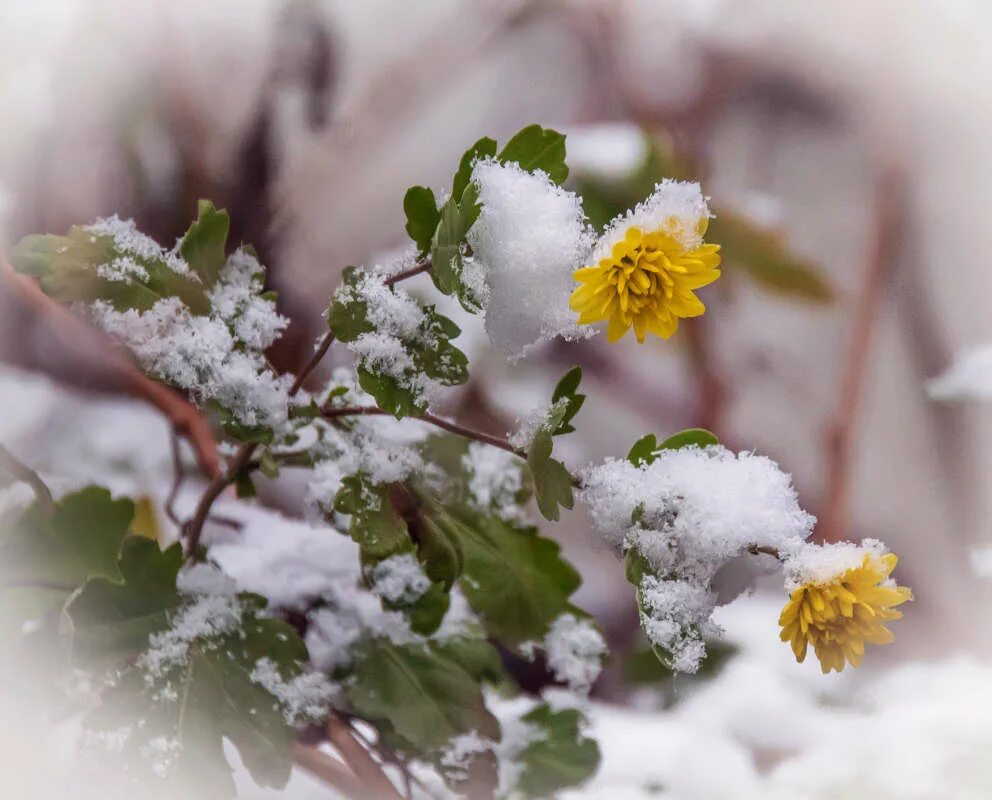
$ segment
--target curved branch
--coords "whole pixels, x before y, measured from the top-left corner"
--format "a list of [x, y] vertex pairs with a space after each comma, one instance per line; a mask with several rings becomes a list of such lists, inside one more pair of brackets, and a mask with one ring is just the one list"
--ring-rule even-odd
[[0, 444], [0, 469], [6, 472], [12, 477], [29, 485], [34, 493], [38, 504], [48, 516], [54, 512], [54, 500], [50, 490], [35, 470], [32, 469], [15, 457], [7, 448]]

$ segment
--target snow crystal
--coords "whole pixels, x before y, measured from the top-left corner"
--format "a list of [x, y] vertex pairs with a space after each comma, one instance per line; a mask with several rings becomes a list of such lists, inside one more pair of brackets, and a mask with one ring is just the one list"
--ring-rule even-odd
[[520, 461], [513, 453], [478, 442], [471, 442], [462, 460], [463, 465], [469, 476], [469, 505], [481, 511], [494, 512], [505, 519], [516, 519], [522, 511], [517, 503], [517, 497], [522, 487], [522, 479]]
[[391, 556], [375, 564], [369, 569], [372, 592], [390, 603], [406, 605], [414, 603], [429, 589], [431, 583], [416, 557], [411, 553], [403, 553]]
[[105, 280], [130, 284], [136, 281], [144, 283], [150, 280], [150, 276], [146, 268], [132, 258], [125, 256], [121, 256], [106, 264], [102, 264], [97, 267], [97, 275]]
[[578, 127], [568, 132], [568, 161], [570, 169], [574, 172], [586, 173], [602, 179], [613, 179], [626, 177], [642, 166], [648, 154], [648, 143], [644, 133], [638, 126], [628, 122], [609, 122]]
[[518, 418], [515, 431], [508, 437], [510, 444], [519, 449], [528, 449], [538, 432], [548, 424], [549, 419], [569, 403], [568, 397], [562, 397], [553, 404], [545, 404], [537, 407], [523, 417]]
[[949, 369], [938, 377], [927, 382], [927, 390], [932, 399], [943, 400], [969, 399], [974, 400], [992, 400], [992, 344], [973, 348], [959, 355]]
[[162, 261], [174, 272], [192, 279], [196, 279], [189, 266], [178, 254], [175, 250], [165, 250], [153, 239], [140, 231], [132, 219], [121, 220], [116, 214], [110, 217], [100, 218], [90, 225], [82, 227], [84, 231], [96, 237], [111, 237], [114, 248], [119, 254], [149, 261]]
[[352, 664], [356, 655], [355, 648], [371, 635], [382, 636], [397, 644], [410, 644], [423, 640], [411, 631], [404, 615], [400, 612], [383, 610], [378, 597], [352, 586], [336, 586], [327, 598], [328, 606], [317, 609], [308, 615], [308, 625], [305, 640], [312, 663], [320, 670], [332, 673], [337, 669]]
[[287, 722], [292, 725], [308, 723], [317, 723], [326, 718], [330, 708], [338, 693], [338, 688], [321, 673], [313, 671], [304, 672], [288, 680], [284, 679], [275, 662], [266, 657], [258, 660], [250, 676], [251, 680], [260, 685], [276, 697], [282, 705]]
[[861, 566], [866, 556], [871, 556], [874, 561], [887, 553], [885, 545], [877, 539], [864, 539], [860, 544], [845, 542], [814, 544], [803, 543], [785, 553], [784, 570], [786, 577], [786, 587], [789, 592], [805, 584], [827, 584], [848, 570]]
[[159, 678], [186, 662], [189, 650], [193, 643], [197, 642], [206, 647], [215, 646], [218, 638], [235, 630], [240, 626], [242, 615], [241, 603], [235, 598], [219, 595], [200, 595], [192, 602], [180, 609], [172, 618], [168, 629], [152, 635], [149, 639], [149, 648], [138, 658], [138, 665], [148, 673], [149, 678]]
[[671, 668], [678, 672], [695, 673], [705, 655], [704, 637], [716, 635], [720, 630], [709, 621], [715, 606], [716, 595], [705, 587], [687, 581], [673, 580], [662, 580], [647, 574], [642, 580], [640, 588], [641, 606], [641, 623], [650, 641], [671, 655]]
[[[475, 163], [472, 180], [478, 185], [482, 211], [466, 237], [475, 259], [471, 269], [483, 271], [488, 293], [485, 305], [485, 325], [493, 346], [511, 360], [518, 360], [538, 341], [560, 336], [569, 340], [593, 335], [592, 328], [577, 326], [577, 315], [569, 308], [569, 299], [574, 287], [573, 272], [584, 264], [591, 248], [592, 236], [586, 222], [579, 197], [555, 184], [542, 172], [529, 173], [513, 163], [502, 164], [491, 158]], [[473, 283], [479, 283], [479, 275], [474, 274]]]
[[274, 302], [261, 296], [264, 280], [264, 269], [253, 255], [243, 248], [239, 248], [228, 259], [219, 277], [218, 281], [209, 294], [213, 314], [226, 323], [232, 330], [237, 341], [251, 349], [263, 351], [272, 345], [281, 335], [288, 324], [288, 319], [277, 313]]
[[599, 631], [588, 619], [580, 619], [572, 614], [563, 614], [555, 620], [544, 641], [548, 666], [558, 680], [565, 683], [573, 691], [586, 694], [601, 672], [603, 658], [607, 651], [607, 645]]
[[346, 344], [356, 357], [358, 366], [393, 377], [401, 387], [411, 390], [415, 398], [424, 400], [428, 405], [436, 399], [443, 385], [426, 375], [416, 365], [407, 346], [415, 343], [429, 351], [437, 347], [437, 336], [426, 323], [427, 318], [420, 304], [404, 289], [387, 285], [385, 275], [375, 272], [359, 271], [354, 283], [342, 286], [335, 292], [335, 300], [344, 303], [362, 302], [366, 309], [366, 317], [375, 327], [374, 331], [362, 334]]
[[471, 760], [474, 756], [493, 750], [495, 746], [493, 742], [480, 736], [475, 730], [468, 733], [459, 735], [451, 739], [446, 747], [441, 750], [440, 763], [450, 775], [460, 780], [467, 778]]
[[664, 230], [674, 236], [687, 249], [698, 247], [702, 241], [699, 224], [710, 217], [706, 200], [698, 183], [665, 179], [655, 187], [654, 192], [634, 208], [612, 221], [596, 244], [590, 263], [596, 263], [601, 259], [609, 257], [615, 244], [623, 240], [628, 229], [636, 227], [646, 232]]
[[247, 425], [265, 424], [278, 425], [285, 419], [289, 376], [278, 378], [268, 371], [262, 353], [236, 349], [237, 341], [224, 320], [218, 317], [194, 316], [179, 298], [169, 297], [157, 301], [152, 308], [142, 312], [132, 309], [118, 311], [104, 301], [94, 301], [91, 311], [94, 321], [109, 333], [119, 338], [134, 354], [145, 370], [158, 378], [190, 391], [201, 401], [214, 400], [232, 411], [241, 422]]
[[[670, 642], [676, 646], [675, 661], [689, 665], [695, 663], [702, 644], [698, 637], [685, 635], [686, 625], [698, 626], [712, 609], [713, 599], [709, 596], [711, 581], [724, 563], [746, 552], [750, 545], [769, 547], [788, 555], [800, 547], [811, 531], [816, 519], [801, 509], [790, 478], [770, 459], [747, 452], [736, 454], [720, 446], [659, 451], [653, 464], [638, 466], [612, 459], [583, 471], [581, 497], [588, 504], [595, 528], [621, 553], [633, 548], [645, 559], [653, 573], [672, 579], [641, 586], [646, 612], [645, 626], [655, 643]], [[685, 608], [667, 608], [665, 603], [683, 603]]]

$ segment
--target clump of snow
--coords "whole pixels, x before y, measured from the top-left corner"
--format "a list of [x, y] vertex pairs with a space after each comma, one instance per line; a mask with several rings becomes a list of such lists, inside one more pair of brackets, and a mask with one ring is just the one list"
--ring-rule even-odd
[[927, 391], [934, 400], [955, 400], [962, 399], [987, 401], [992, 399], [992, 344], [976, 347], [961, 354], [947, 371], [927, 383]]
[[786, 552], [783, 567], [786, 578], [786, 590], [791, 591], [805, 584], [828, 584], [847, 571], [861, 566], [866, 556], [870, 556], [872, 560], [878, 560], [888, 551], [881, 541], [874, 539], [864, 539], [860, 544], [844, 542], [817, 544], [804, 543]]
[[176, 668], [186, 663], [190, 647], [196, 642], [200, 647], [218, 647], [220, 638], [239, 628], [242, 618], [242, 605], [236, 598], [222, 595], [198, 595], [196, 599], [181, 608], [171, 619], [169, 628], [149, 637], [149, 647], [138, 659], [138, 666], [144, 670], [150, 679], [163, 677]]
[[139, 754], [148, 762], [153, 773], [159, 778], [164, 779], [170, 774], [183, 749], [182, 741], [178, 737], [156, 736], [140, 747]]
[[[333, 425], [325, 420], [316, 419], [309, 425], [319, 442], [310, 449], [316, 461], [308, 489], [310, 501], [327, 513], [332, 513], [334, 500], [346, 475], [362, 474], [373, 485], [399, 482], [424, 468], [423, 459], [417, 447], [431, 431], [427, 425], [410, 419], [399, 420], [385, 415], [349, 417], [346, 428]], [[375, 400], [357, 385], [353, 371], [338, 369], [318, 400], [318, 405], [327, 405], [332, 393], [336, 393], [333, 402], [342, 406], [375, 406]]]
[[177, 577], [177, 587], [183, 594], [204, 595], [221, 595], [230, 596], [236, 594], [238, 590], [237, 583], [213, 563], [197, 562], [185, 565]]
[[509, 439], [510, 444], [519, 449], [528, 449], [538, 432], [543, 428], [547, 427], [550, 419], [567, 405], [569, 401], [567, 397], [563, 397], [554, 403], [545, 404], [537, 407], [517, 420], [516, 429], [510, 434]]
[[392, 604], [406, 605], [414, 603], [430, 588], [430, 581], [416, 557], [411, 553], [401, 553], [387, 558], [377, 563], [369, 569], [369, 574], [372, 592]]
[[577, 618], [574, 614], [566, 613], [556, 619], [544, 640], [547, 664], [557, 680], [566, 684], [573, 691], [586, 695], [601, 672], [603, 659], [608, 649], [605, 640], [590, 620]]
[[663, 575], [665, 579], [642, 584], [642, 621], [655, 644], [671, 650], [673, 661], [690, 671], [703, 652], [701, 636], [689, 630], [703, 623], [714, 605], [709, 588], [718, 570], [730, 560], [745, 553], [752, 545], [774, 548], [786, 555], [799, 547], [809, 535], [816, 519], [801, 509], [790, 478], [770, 459], [747, 452], [736, 454], [720, 446], [659, 451], [653, 463], [636, 466], [624, 460], [611, 460], [583, 471], [581, 497], [589, 507], [596, 530], [621, 553], [633, 549], [645, 560], [653, 579]]
[[436, 350], [440, 342], [439, 333], [417, 300], [402, 288], [388, 285], [384, 274], [378, 272], [358, 271], [355, 282], [341, 286], [335, 293], [335, 300], [344, 303], [363, 303], [366, 309], [366, 317], [375, 327], [374, 331], [362, 334], [346, 345], [355, 354], [357, 366], [392, 377], [399, 386], [410, 391], [417, 400], [429, 405], [436, 400], [443, 389], [442, 383], [428, 376], [417, 366], [411, 351], [411, 345], [426, 351]]
[[474, 257], [468, 269], [474, 283], [479, 283], [483, 274], [486, 286], [485, 325], [493, 346], [511, 360], [519, 359], [539, 341], [560, 336], [567, 339], [583, 338], [593, 334], [592, 328], [577, 326], [577, 315], [569, 308], [569, 299], [574, 287], [573, 272], [585, 264], [593, 238], [584, 216], [580, 198], [556, 185], [542, 172], [529, 173], [513, 163], [503, 164], [493, 159], [482, 159], [475, 164], [472, 178], [480, 190], [481, 214], [466, 236]]
[[257, 661], [249, 679], [259, 684], [279, 700], [288, 724], [295, 725], [310, 723], [317, 723], [325, 719], [338, 694], [338, 688], [321, 673], [314, 671], [305, 671], [288, 680], [282, 676], [275, 662], [266, 657]]
[[256, 351], [264, 351], [278, 339], [288, 325], [289, 320], [276, 312], [274, 302], [261, 296], [264, 286], [264, 269], [253, 254], [244, 248], [239, 248], [228, 259], [216, 284], [209, 293], [212, 314], [227, 324], [232, 331], [236, 342]]
[[462, 460], [463, 466], [469, 476], [468, 488], [470, 505], [480, 511], [493, 512], [505, 519], [515, 519], [520, 516], [521, 510], [517, 502], [518, 495], [522, 488], [522, 478], [520, 461], [513, 453], [478, 442], [471, 442]]
[[643, 165], [648, 154], [648, 142], [644, 133], [638, 126], [628, 122], [606, 122], [573, 128], [568, 134], [568, 164], [573, 172], [584, 173], [600, 179], [615, 179], [627, 177]]
[[614, 219], [597, 242], [590, 263], [596, 263], [600, 260], [609, 257], [615, 244], [623, 240], [628, 229], [637, 227], [646, 233], [662, 230], [673, 236], [688, 250], [697, 247], [703, 242], [699, 224], [710, 217], [709, 207], [698, 183], [666, 179], [657, 185], [651, 195], [632, 209]]
[[679, 580], [663, 580], [651, 575], [644, 575], [639, 588], [641, 625], [651, 642], [670, 654], [670, 667], [676, 672], [695, 673], [706, 653], [705, 639], [719, 634], [719, 628], [709, 621], [717, 602], [715, 594], [706, 587], [689, 581]]
[[447, 773], [457, 780], [463, 780], [468, 777], [470, 764], [473, 758], [477, 755], [494, 750], [495, 743], [482, 737], [475, 731], [459, 735], [450, 740], [447, 746], [441, 750], [440, 763]]

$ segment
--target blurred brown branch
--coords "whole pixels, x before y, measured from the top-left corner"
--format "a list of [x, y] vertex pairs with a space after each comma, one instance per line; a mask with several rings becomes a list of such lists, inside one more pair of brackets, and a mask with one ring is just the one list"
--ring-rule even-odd
[[51, 491], [35, 470], [32, 469], [15, 457], [7, 448], [0, 444], [0, 470], [5, 472], [17, 480], [27, 483], [35, 494], [38, 504], [48, 515], [54, 511], [54, 503]]
[[896, 260], [901, 234], [903, 207], [903, 178], [900, 170], [890, 165], [883, 170], [876, 183], [872, 241], [862, 273], [862, 281], [856, 300], [846, 355], [841, 374], [833, 415], [825, 434], [826, 487], [816, 536], [826, 542], [838, 542], [846, 536], [850, 501], [850, 479], [852, 450], [865, 384], [868, 363], [886, 284]]
[[81, 346], [88, 346], [101, 355], [101, 387], [113, 391], [121, 391], [151, 404], [167, 418], [175, 429], [183, 434], [193, 447], [199, 466], [209, 478], [220, 474], [220, 463], [216, 444], [206, 417], [178, 393], [145, 376], [136, 366], [120, 346], [109, 337], [46, 295], [34, 280], [15, 271], [4, 256], [0, 255], [0, 274], [16, 299], [28, 313], [41, 321], [70, 352], [79, 352]]

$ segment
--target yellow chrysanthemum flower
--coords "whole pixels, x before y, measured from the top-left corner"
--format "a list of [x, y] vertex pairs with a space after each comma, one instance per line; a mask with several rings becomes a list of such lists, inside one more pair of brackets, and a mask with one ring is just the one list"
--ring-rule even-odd
[[582, 284], [572, 293], [570, 304], [573, 310], [580, 313], [579, 325], [608, 320], [607, 338], [611, 342], [620, 340], [632, 326], [638, 342], [643, 342], [648, 332], [667, 339], [677, 330], [679, 318], [695, 317], [704, 313], [705, 307], [693, 292], [720, 277], [718, 245], [701, 243], [708, 219], [704, 217], [698, 221], [696, 228], [698, 244], [686, 246], [685, 238], [679, 235], [679, 219], [670, 216], [661, 228], [647, 232], [638, 225], [628, 227], [624, 235], [597, 264], [577, 270], [573, 277]]
[[804, 584], [793, 590], [779, 620], [782, 641], [789, 642], [798, 661], [804, 662], [808, 645], [812, 644], [823, 672], [841, 671], [849, 661], [854, 667], [860, 665], [866, 643], [887, 644], [895, 638], [885, 626], [885, 622], [901, 618], [902, 614], [893, 608], [913, 598], [910, 589], [896, 585], [888, 579], [897, 562], [896, 554], [867, 553], [860, 565], [846, 570], [827, 582], [813, 582]]

